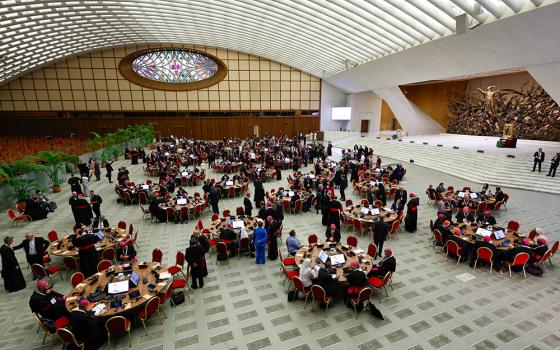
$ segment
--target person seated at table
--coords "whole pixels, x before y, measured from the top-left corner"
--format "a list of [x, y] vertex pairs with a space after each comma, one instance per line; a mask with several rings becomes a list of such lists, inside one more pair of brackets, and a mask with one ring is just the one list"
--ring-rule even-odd
[[291, 230], [287, 239], [286, 240], [287, 249], [289, 254], [293, 256], [297, 253], [297, 251], [303, 246], [300, 242], [296, 237], [296, 232], [295, 230]]
[[40, 206], [50, 212], [54, 212], [57, 206], [55, 202], [49, 200], [40, 190], [36, 190], [35, 195], [35, 199]]
[[[474, 263], [477, 257], [477, 250], [482, 247], [490, 249], [493, 253], [492, 261], [495, 269], [499, 271], [501, 270], [501, 266], [496, 266], [496, 262], [498, 259], [499, 252], [495, 245], [492, 243], [492, 239], [490, 235], [484, 236], [482, 241], [476, 241], [474, 245], [474, 249], [470, 252], [469, 261], [469, 266], [474, 268]], [[479, 264], [482, 262], [480, 261], [477, 263]]]
[[325, 232], [327, 242], [328, 241], [335, 242], [340, 242], [341, 236], [339, 227], [338, 229], [335, 224], [331, 224], [326, 230], [326, 234]]
[[231, 257], [235, 256], [235, 242], [237, 238], [237, 234], [233, 231], [232, 227], [233, 227], [231, 223], [228, 223], [224, 229], [223, 227], [220, 231], [219, 238], [220, 236], [221, 241], [225, 243], [230, 251], [230, 257]]
[[447, 192], [447, 190], [444, 185], [444, 183], [440, 183], [437, 187], [435, 191], [436, 191], [437, 194], [441, 195], [446, 192]]
[[87, 299], [83, 298], [78, 303], [78, 308], [73, 309], [70, 315], [70, 324], [72, 328], [72, 332], [75, 336], [77, 340], [84, 343], [86, 349], [92, 349], [92, 350], [101, 348], [103, 344], [107, 341], [107, 334], [104, 329], [101, 319], [89, 314], [88, 313], [88, 305], [89, 303]]
[[247, 192], [243, 202], [244, 206], [244, 214], [247, 216], [252, 216], [252, 211], [253, 207], [252, 203], [250, 199], [251, 193]]
[[100, 215], [100, 216], [94, 219], [92, 223], [92, 229], [99, 229], [111, 227], [107, 219], [102, 215]]
[[37, 283], [36, 289], [32, 294], [29, 301], [29, 305], [32, 311], [41, 315], [41, 317], [54, 321], [63, 316], [69, 316], [69, 312], [66, 308], [65, 302], [65, 298], [63, 295], [52, 290], [47, 280], [39, 280]]
[[382, 206], [386, 206], [386, 195], [385, 188], [382, 182], [380, 182], [377, 186], [377, 190], [375, 193], [375, 195], [376, 199], [381, 201], [382, 202]]
[[535, 237], [532, 239], [535, 241], [539, 239], [537, 238], [544, 238], [547, 242], [549, 241], [548, 239], [544, 234], [542, 229], [540, 228], [535, 228]]
[[25, 200], [25, 210], [24, 214], [30, 217], [31, 217], [32, 221], [36, 221], [45, 219], [50, 211], [45, 207], [42, 207], [39, 203], [38, 199], [34, 198], [35, 197], [30, 197]]
[[230, 180], [230, 179], [229, 175], [225, 174], [221, 177], [221, 178], [220, 182], [225, 183], [225, 182]]
[[467, 223], [467, 222], [471, 223], [475, 221], [474, 215], [471, 212], [471, 208], [467, 206], [464, 206], [460, 212], [456, 215], [456, 219], [457, 223]]
[[435, 220], [433, 225], [434, 229], [437, 229], [441, 231], [444, 221], [445, 221], [444, 214], [440, 213], [437, 214], [437, 219]]
[[155, 217], [162, 223], [167, 221], [167, 217], [166, 210], [162, 208], [158, 205], [163, 204], [166, 202], [166, 201], [164, 197], [160, 196], [160, 192], [154, 192], [154, 198], [150, 201], [149, 208], [150, 213]]
[[466, 250], [467, 242], [463, 239], [461, 237], [461, 230], [459, 229], [454, 229], [450, 238], [448, 238], [456, 243], [457, 243], [458, 247], [461, 248], [460, 253], [462, 261], [465, 261], [467, 257], [467, 248]]
[[304, 259], [301, 265], [299, 272], [299, 277], [304, 287], [310, 287], [317, 278], [318, 276], [318, 271], [319, 269], [312, 268], [312, 263], [311, 259], [307, 258], [305, 259]]
[[[328, 297], [332, 297], [334, 299], [336, 295], [337, 285], [336, 281], [331, 276], [336, 273], [336, 270], [331, 268], [331, 262], [329, 257], [325, 262], [323, 267], [321, 267], [317, 273], [317, 277], [316, 284], [322, 287]], [[322, 302], [319, 304], [323, 307], [326, 305]]]
[[488, 225], [496, 225], [496, 221], [494, 217], [494, 216], [491, 215], [491, 211], [490, 210], [486, 210], [484, 213], [484, 215], [480, 215], [477, 219], [477, 222], [480, 223]]
[[492, 193], [490, 189], [488, 184], [486, 183], [484, 183], [482, 188], [480, 192], [483, 195], [488, 196], [492, 195]]
[[128, 241], [124, 241], [119, 242], [117, 250], [116, 255], [118, 259], [121, 263], [126, 261], [130, 261], [136, 258], [137, 253], [134, 248], [132, 244], [128, 244]]
[[531, 255], [534, 251], [534, 249], [530, 247], [530, 243], [527, 239], [523, 239], [520, 244], [515, 245], [513, 248], [504, 251], [501, 255], [500, 264], [502, 260], [512, 263], [516, 255], [523, 252], [528, 253], [531, 257]]
[[346, 277], [348, 283], [348, 287], [343, 289], [344, 299], [344, 303], [348, 305], [349, 299], [353, 298], [357, 298], [360, 292], [367, 284], [367, 278], [365, 273], [359, 269], [359, 263], [354, 261], [348, 268], [348, 273]]
[[291, 197], [290, 202], [290, 207], [295, 207], [295, 205], [296, 201], [300, 199], [302, 197], [300, 197], [298, 192], [296, 191], [295, 191], [293, 196]]
[[442, 240], [444, 247], [445, 245], [447, 240], [451, 238], [453, 234], [451, 231], [451, 223], [449, 220], [445, 220], [440, 230], [442, 235]]
[[533, 252], [531, 253], [531, 257], [533, 261], [538, 261], [548, 250], [548, 244], [547, 240], [543, 237], [540, 237], [535, 240], [536, 244], [533, 248]]
[[388, 248], [384, 248], [384, 256], [382, 260], [375, 266], [372, 269], [368, 274], [367, 277], [377, 277], [382, 278], [389, 272], [395, 273], [396, 269], [396, 259], [393, 255], [392, 249]]
[[443, 198], [439, 200], [437, 204], [437, 210], [438, 214], [442, 214], [443, 215], [445, 219], [450, 220], [451, 218], [452, 209], [451, 211], [446, 204], [446, 203]]
[[465, 207], [474, 208], [476, 207], [476, 205], [469, 194], [465, 194], [463, 198], [457, 203], [457, 207], [462, 209], [463, 208]]
[[189, 201], [189, 199], [188, 192], [181, 187], [179, 187], [177, 191], [177, 197], [182, 197], [187, 199], [187, 204]]
[[405, 205], [401, 199], [402, 198], [397, 198], [393, 203], [391, 206], [391, 210], [395, 211], [396, 214], [399, 215], [404, 211], [404, 207]]
[[501, 201], [504, 200], [505, 195], [501, 189], [501, 187], [497, 186], [496, 189], [494, 197], [495, 196], [496, 203]]

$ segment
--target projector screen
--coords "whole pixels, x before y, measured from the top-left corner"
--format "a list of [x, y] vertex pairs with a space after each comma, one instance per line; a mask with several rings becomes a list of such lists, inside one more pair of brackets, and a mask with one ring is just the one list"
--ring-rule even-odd
[[332, 107], [331, 118], [333, 120], [351, 120], [351, 107]]

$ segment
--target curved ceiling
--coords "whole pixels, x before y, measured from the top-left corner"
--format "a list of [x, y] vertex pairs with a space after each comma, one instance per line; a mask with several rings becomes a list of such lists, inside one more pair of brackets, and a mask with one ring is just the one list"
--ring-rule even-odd
[[0, 0], [0, 84], [48, 63], [83, 52], [124, 45], [146, 43], [179, 43], [215, 46], [240, 51], [274, 60], [317, 76], [329, 76], [345, 69], [455, 33], [455, 17], [466, 13], [470, 27], [493, 21], [557, 1], [553, 0], [310, 0], [139, 0], [120, 1], [86, 0], [67, 1], [45, 0]]

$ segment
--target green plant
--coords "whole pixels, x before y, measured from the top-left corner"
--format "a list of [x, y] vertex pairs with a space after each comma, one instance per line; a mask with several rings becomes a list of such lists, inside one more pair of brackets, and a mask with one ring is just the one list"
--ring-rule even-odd
[[75, 164], [79, 162], [79, 157], [71, 155], [66, 154], [61, 151], [54, 152], [46, 151], [42, 151], [35, 155], [36, 160], [40, 163], [37, 170], [45, 172], [49, 178], [53, 186], [58, 186], [62, 183], [58, 175], [61, 170], [64, 169], [67, 163], [71, 163]]
[[0, 177], [5, 178], [5, 182], [11, 187], [12, 191], [11, 195], [19, 201], [27, 199], [31, 191], [40, 189], [40, 185], [34, 180], [22, 178], [22, 176], [28, 173], [36, 171], [40, 168], [33, 157], [29, 156], [25, 156], [18, 160], [10, 163], [0, 163]]
[[106, 138], [100, 134], [97, 133], [93, 131], [89, 133], [94, 137], [88, 141], [88, 145], [85, 148], [89, 150], [92, 151], [102, 148], [104, 148], [107, 142]]

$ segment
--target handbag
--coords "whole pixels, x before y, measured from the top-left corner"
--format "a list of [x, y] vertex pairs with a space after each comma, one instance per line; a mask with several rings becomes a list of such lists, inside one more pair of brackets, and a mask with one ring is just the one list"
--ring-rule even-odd
[[180, 291], [176, 293], [173, 293], [171, 296], [171, 300], [173, 304], [174, 305], [176, 306], [181, 304], [185, 302], [185, 296], [183, 292], [184, 291]]

